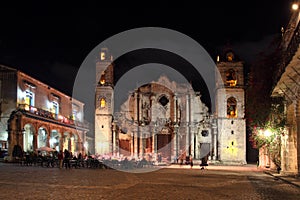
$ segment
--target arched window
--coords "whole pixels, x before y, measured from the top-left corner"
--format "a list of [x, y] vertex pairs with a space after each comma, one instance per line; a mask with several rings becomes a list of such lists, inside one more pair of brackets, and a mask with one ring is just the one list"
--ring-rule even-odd
[[231, 97], [227, 99], [227, 117], [232, 118], [237, 117], [237, 102], [235, 98], [233, 97]]
[[104, 98], [101, 98], [100, 103], [100, 107], [103, 108], [106, 106], [106, 102]]
[[232, 62], [234, 59], [234, 53], [231, 51], [230, 51], [226, 54], [226, 58], [228, 62]]
[[236, 86], [237, 82], [236, 74], [234, 70], [233, 69], [229, 69], [226, 73], [226, 84], [232, 87], [235, 86]]
[[106, 73], [102, 72], [100, 80], [100, 84], [103, 85], [105, 84], [105, 74]]

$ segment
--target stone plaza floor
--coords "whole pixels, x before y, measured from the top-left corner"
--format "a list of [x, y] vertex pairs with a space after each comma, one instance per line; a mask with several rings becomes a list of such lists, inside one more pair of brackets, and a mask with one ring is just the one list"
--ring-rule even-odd
[[174, 165], [152, 169], [139, 169], [136, 171], [129, 171], [125, 172], [112, 169], [90, 169], [84, 168], [71, 170], [36, 166], [21, 166], [17, 164], [0, 163], [0, 199], [97, 199], [207, 199], [297, 199], [300, 195], [300, 189], [296, 186], [275, 178], [265, 173], [254, 165], [236, 166], [210, 166], [205, 170], [200, 170], [200, 166], [194, 166], [192, 170], [187, 166]]

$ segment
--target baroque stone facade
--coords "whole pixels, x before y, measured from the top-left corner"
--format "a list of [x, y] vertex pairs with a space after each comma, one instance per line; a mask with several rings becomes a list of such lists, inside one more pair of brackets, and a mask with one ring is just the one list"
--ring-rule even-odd
[[[95, 154], [108, 154], [117, 156], [122, 155], [138, 158], [138, 157], [149, 156], [156, 157], [160, 154], [166, 162], [176, 162], [180, 158], [185, 158], [191, 156], [197, 160], [210, 160], [213, 162], [228, 162], [240, 164], [246, 164], [246, 137], [244, 113], [244, 90], [243, 63], [235, 59], [217, 62], [217, 71], [222, 77], [216, 85], [216, 113], [210, 113], [208, 108], [201, 100], [201, 91], [194, 91], [192, 87], [188, 84], [178, 83], [171, 80], [166, 76], [161, 76], [159, 79], [138, 87], [128, 95], [128, 99], [121, 105], [119, 112], [115, 113], [113, 108], [114, 92], [113, 72], [114, 68], [111, 56], [101, 57], [106, 54], [109, 55], [107, 48], [100, 51], [100, 57], [96, 65], [96, 75], [97, 85], [96, 89], [95, 136]], [[233, 76], [231, 80], [227, 75], [229, 71]]]

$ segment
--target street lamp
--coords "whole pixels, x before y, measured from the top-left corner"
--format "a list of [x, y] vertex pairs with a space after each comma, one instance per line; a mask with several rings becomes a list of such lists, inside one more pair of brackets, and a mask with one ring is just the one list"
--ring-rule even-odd
[[292, 6], [292, 10], [298, 10], [299, 6], [298, 3], [293, 3]]
[[265, 140], [264, 151], [264, 155], [268, 156], [267, 157], [266, 160], [264, 159], [266, 162], [265, 167], [268, 168], [270, 167], [270, 153], [269, 149], [270, 147], [271, 137], [273, 134], [273, 132], [268, 128], [264, 130], [260, 130], [259, 133], [263, 138]]
[[270, 129], [266, 129], [266, 131], [265, 129], [263, 133], [265, 137], [270, 137], [272, 135], [272, 131]]

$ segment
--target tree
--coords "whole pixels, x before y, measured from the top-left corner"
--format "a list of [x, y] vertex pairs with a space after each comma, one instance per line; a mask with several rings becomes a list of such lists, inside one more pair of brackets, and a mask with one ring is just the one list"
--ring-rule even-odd
[[[254, 148], [259, 148], [264, 147], [268, 150], [270, 158], [277, 167], [280, 167], [280, 162], [281, 136], [284, 132], [284, 126], [285, 124], [283, 98], [272, 98], [271, 93], [274, 85], [273, 72], [276, 72], [281, 58], [281, 52], [279, 48], [277, 48], [279, 41], [278, 40], [272, 44], [276, 45], [273, 51], [269, 54], [260, 53], [258, 60], [251, 66], [247, 84], [248, 87], [246, 91], [246, 120], [247, 128], [252, 132], [249, 139]], [[267, 130], [271, 133], [268, 135], [264, 134]]]
[[273, 84], [273, 74], [272, 72], [276, 70], [279, 62], [280, 56], [280, 50], [278, 47], [279, 42], [277, 37], [270, 45], [274, 50], [268, 54], [264, 53], [260, 53], [257, 60], [250, 66], [250, 71], [248, 76], [246, 94], [246, 121], [247, 127], [252, 133], [250, 138], [253, 146], [255, 147], [257, 144], [253, 134], [258, 127], [262, 128], [266, 126], [269, 122], [272, 109], [272, 104], [274, 104], [274, 99], [272, 99], [271, 95]]

